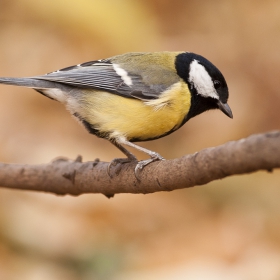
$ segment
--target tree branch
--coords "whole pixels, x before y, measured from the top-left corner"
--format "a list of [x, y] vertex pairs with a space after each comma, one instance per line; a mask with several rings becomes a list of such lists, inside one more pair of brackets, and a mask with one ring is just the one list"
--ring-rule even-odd
[[[191, 155], [187, 155], [177, 159], [157, 162], [152, 163], [145, 167], [141, 174], [141, 182], [135, 178], [134, 171], [135, 163], [123, 164], [119, 173], [110, 178], [107, 173], [107, 169], [108, 163], [96, 161], [82, 163], [80, 157], [73, 161], [66, 159], [58, 159], [48, 164], [36, 165], [6, 164], [0, 162], [0, 185], [7, 188], [48, 192], [63, 195], [67, 194], [74, 195], [78, 195], [86, 193], [101, 193], [109, 197], [119, 193], [149, 193], [161, 191], [169, 191], [177, 189], [192, 187], [196, 185], [202, 185], [217, 179], [221, 179], [231, 175], [249, 173], [261, 170], [267, 170], [271, 172], [274, 168], [280, 168], [280, 131], [276, 131], [263, 134], [253, 135], [247, 138], [236, 141], [232, 141], [220, 146], [206, 149]], [[114, 173], [118, 168], [113, 166], [110, 172]]]

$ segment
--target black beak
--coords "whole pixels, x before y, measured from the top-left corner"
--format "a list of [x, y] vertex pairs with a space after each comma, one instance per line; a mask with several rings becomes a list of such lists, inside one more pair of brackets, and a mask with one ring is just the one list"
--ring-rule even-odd
[[226, 115], [231, 118], [233, 118], [233, 115], [231, 109], [227, 103], [223, 103], [220, 101], [218, 101], [218, 106], [221, 111]]

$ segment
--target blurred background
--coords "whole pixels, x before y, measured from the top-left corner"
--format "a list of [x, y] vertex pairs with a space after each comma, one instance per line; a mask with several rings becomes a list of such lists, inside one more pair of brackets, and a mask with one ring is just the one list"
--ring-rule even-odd
[[[74, 197], [4, 189], [0, 188], [0, 279], [42, 280], [137, 279], [253, 279], [280, 280], [280, 172], [276, 170], [272, 173], [260, 172], [249, 175], [231, 177], [202, 186], [165, 193], [142, 195], [120, 194], [109, 200], [105, 196], [88, 194]], [[42, 1], [32, 0], [0, 0], [0, 76], [29, 76], [43, 74], [71, 65], [133, 51], [191, 51], [203, 55], [215, 64], [225, 76], [230, 90], [229, 104], [234, 114], [233, 121], [218, 111], [207, 112], [193, 119], [178, 131], [165, 138], [140, 144], [170, 159], [257, 133], [279, 129], [280, 107], [279, 79], [280, 69], [280, 1], [204, 0], [191, 1], [179, 0], [144, 0], [140, 1], [120, 0], [109, 1], [95, 0]], [[80, 153], [85, 161], [97, 158], [107, 162], [122, 155], [115, 147], [106, 141], [90, 135], [77, 123], [61, 105], [29, 89], [0, 85], [0, 161], [7, 163], [38, 164], [47, 163], [59, 155], [74, 159]]]

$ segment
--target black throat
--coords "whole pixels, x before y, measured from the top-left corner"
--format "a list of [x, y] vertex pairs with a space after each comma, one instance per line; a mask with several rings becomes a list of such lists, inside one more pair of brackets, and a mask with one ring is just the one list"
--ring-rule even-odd
[[184, 123], [190, 119], [206, 111], [213, 109], [218, 109], [217, 101], [214, 99], [209, 97], [209, 98], [202, 97], [201, 95], [198, 95], [195, 89], [191, 89], [190, 86], [189, 86], [191, 94], [191, 104], [190, 109], [187, 115], [184, 119]]

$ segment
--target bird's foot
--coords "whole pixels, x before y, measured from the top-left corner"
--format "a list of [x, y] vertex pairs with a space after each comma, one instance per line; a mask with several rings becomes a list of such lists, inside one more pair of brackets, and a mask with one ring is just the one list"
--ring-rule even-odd
[[[133, 162], [137, 162], [137, 158], [135, 157], [132, 157], [128, 158], [116, 158], [112, 160], [109, 164], [107, 168], [107, 173], [111, 179], [114, 176], [112, 175], [117, 175], [119, 174], [121, 170], [122, 164], [127, 163]], [[111, 170], [112, 166], [115, 166], [114, 174], [111, 174]]]
[[[165, 160], [162, 156], [157, 153], [153, 152], [151, 153], [150, 154], [151, 158], [146, 160], [143, 160], [138, 162], [136, 157], [132, 156], [128, 158], [117, 158], [112, 160], [109, 164], [107, 168], [107, 173], [111, 179], [114, 176], [112, 175], [117, 175], [119, 174], [121, 170], [122, 164], [126, 163], [137, 162], [137, 163], [134, 171], [136, 179], [141, 182], [140, 175], [144, 167], [151, 163], [156, 161], [160, 161]], [[112, 166], [115, 166], [114, 170], [114, 174], [111, 173], [111, 170]]]
[[136, 166], [135, 169], [135, 176], [139, 182], [140, 180], [141, 182], [140, 177], [141, 171], [142, 171], [144, 167], [151, 163], [155, 161], [160, 161], [165, 160], [162, 156], [155, 152], [151, 152], [153, 153], [150, 153], [151, 158], [146, 160], [139, 161]]

